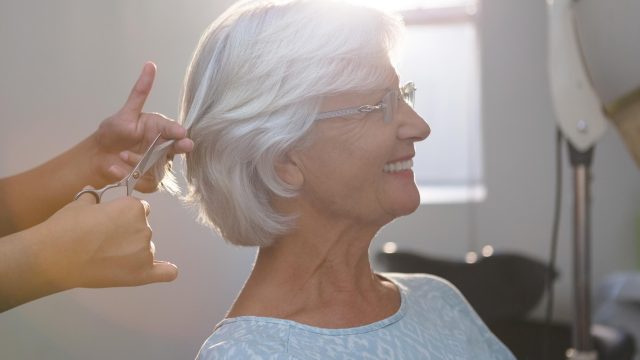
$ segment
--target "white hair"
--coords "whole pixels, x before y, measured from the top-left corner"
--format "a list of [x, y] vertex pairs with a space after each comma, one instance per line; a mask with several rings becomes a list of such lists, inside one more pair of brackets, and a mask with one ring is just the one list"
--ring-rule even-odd
[[300, 146], [312, 127], [323, 97], [350, 91], [362, 91], [384, 87], [390, 76], [389, 64], [403, 29], [402, 21], [397, 17], [379, 10], [328, 0], [275, 1], [243, 1], [234, 5], [213, 22], [202, 36], [186, 75], [179, 118], [195, 145], [194, 150], [186, 156], [186, 174], [189, 190], [185, 200], [199, 207], [199, 219], [216, 230], [228, 241], [238, 245], [269, 246], [277, 236], [287, 233], [295, 223], [295, 217], [280, 214], [273, 209], [270, 201], [275, 197], [294, 197], [297, 191], [281, 180], [275, 172], [275, 162], [295, 146]]

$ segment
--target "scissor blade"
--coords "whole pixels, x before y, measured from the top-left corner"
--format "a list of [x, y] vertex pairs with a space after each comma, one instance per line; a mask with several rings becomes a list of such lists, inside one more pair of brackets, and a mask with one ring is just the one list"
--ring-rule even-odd
[[158, 135], [144, 154], [142, 158], [127, 178], [127, 195], [131, 195], [137, 183], [147, 171], [157, 163], [160, 159], [164, 159], [170, 147], [175, 141], [168, 141], [162, 144], [158, 145], [160, 135]]
[[158, 161], [165, 159], [167, 154], [169, 151], [171, 146], [176, 141], [172, 140], [159, 145], [150, 153], [147, 163], [143, 167], [142, 173], [145, 173], [158, 163]]

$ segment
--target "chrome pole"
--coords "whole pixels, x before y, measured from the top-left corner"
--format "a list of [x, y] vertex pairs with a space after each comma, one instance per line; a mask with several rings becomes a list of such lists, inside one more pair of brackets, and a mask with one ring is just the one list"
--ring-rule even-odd
[[567, 351], [567, 358], [574, 360], [597, 360], [597, 354], [594, 348], [591, 333], [591, 256], [590, 207], [591, 203], [590, 194], [590, 187], [591, 175], [590, 170], [593, 148], [583, 152], [577, 150], [570, 144], [569, 149], [572, 167], [574, 168], [574, 221], [573, 226], [574, 238], [573, 269], [574, 291], [574, 300], [575, 304], [573, 324], [573, 348]]

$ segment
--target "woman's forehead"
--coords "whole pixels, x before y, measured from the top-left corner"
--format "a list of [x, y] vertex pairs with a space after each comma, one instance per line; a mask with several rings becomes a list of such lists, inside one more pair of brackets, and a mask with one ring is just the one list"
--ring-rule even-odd
[[380, 84], [375, 88], [370, 90], [378, 90], [391, 89], [399, 86], [399, 78], [395, 69], [393, 66], [389, 65], [388, 70], [385, 74], [381, 79]]

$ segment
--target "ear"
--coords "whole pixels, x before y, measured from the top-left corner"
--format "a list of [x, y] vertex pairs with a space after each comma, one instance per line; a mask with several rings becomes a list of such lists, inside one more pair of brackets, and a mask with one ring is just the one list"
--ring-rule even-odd
[[277, 174], [282, 181], [294, 188], [297, 189], [301, 188], [304, 183], [304, 176], [298, 161], [297, 162], [295, 154], [290, 152], [286, 154], [276, 161], [275, 168]]

